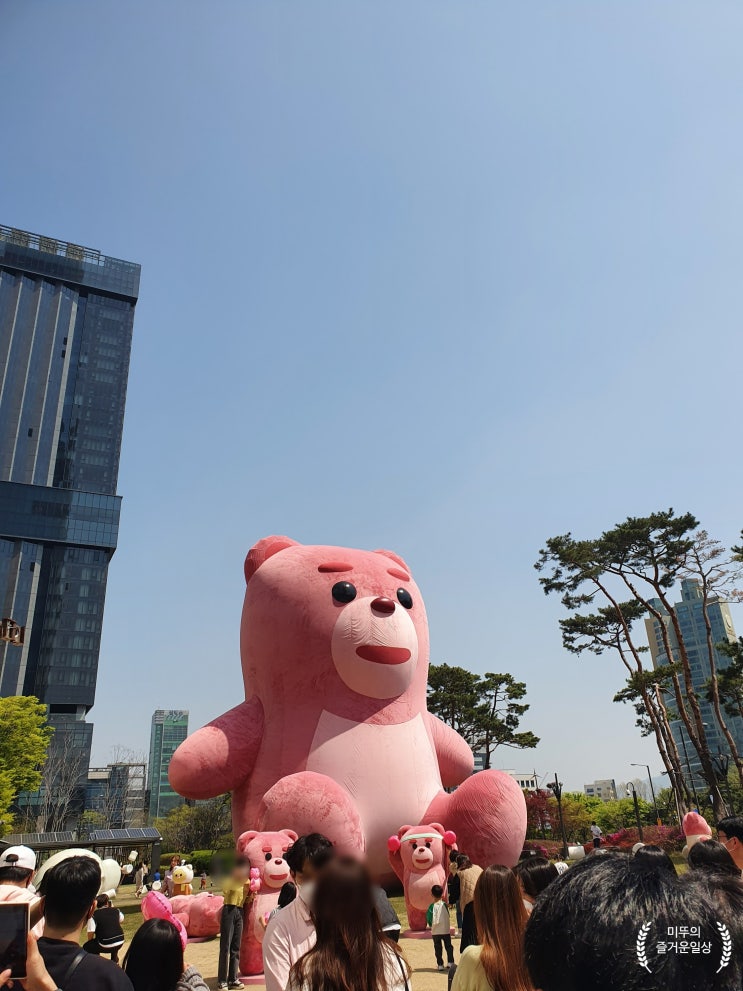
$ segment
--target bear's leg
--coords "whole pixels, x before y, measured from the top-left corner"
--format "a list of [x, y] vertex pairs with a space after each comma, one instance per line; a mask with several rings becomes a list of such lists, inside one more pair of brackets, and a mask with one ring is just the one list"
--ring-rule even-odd
[[425, 932], [427, 925], [427, 913], [418, 909], [411, 904], [406, 900], [406, 909], [408, 920], [410, 930], [416, 932]]
[[262, 944], [256, 933], [255, 907], [251, 907], [249, 914], [247, 915], [240, 945], [239, 971], [243, 976], [251, 976], [263, 973]]
[[481, 867], [497, 864], [512, 867], [518, 862], [526, 832], [526, 807], [522, 791], [509, 775], [494, 769], [476, 773], [466, 780], [451, 795], [441, 791], [433, 800], [424, 817], [426, 823], [437, 822], [456, 833], [458, 849]]
[[287, 776], [279, 780], [263, 797], [258, 812], [257, 827], [258, 831], [270, 831], [291, 828], [301, 835], [318, 831], [331, 840], [340, 853], [352, 855], [365, 852], [365, 837], [359, 813], [348, 792], [334, 780], [325, 775], [314, 772], [306, 771]]

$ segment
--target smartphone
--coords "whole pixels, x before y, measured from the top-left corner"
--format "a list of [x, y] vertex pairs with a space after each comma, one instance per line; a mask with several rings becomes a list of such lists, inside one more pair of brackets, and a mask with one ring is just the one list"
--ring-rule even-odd
[[1, 902], [0, 907], [0, 973], [10, 967], [12, 978], [22, 979], [26, 977], [27, 939], [29, 928], [29, 911], [30, 907], [28, 903]]

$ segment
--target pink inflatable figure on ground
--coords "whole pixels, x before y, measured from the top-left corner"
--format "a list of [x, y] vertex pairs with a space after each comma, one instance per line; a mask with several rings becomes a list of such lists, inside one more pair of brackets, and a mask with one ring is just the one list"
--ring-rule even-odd
[[388, 841], [389, 861], [398, 876], [403, 883], [406, 908], [410, 929], [414, 931], [424, 931], [426, 927], [426, 912], [433, 899], [431, 890], [434, 885], [440, 885], [446, 894], [448, 855], [456, 843], [456, 835], [436, 822], [422, 826], [403, 826]]
[[[527, 828], [524, 797], [516, 782], [504, 772], [489, 770], [473, 774], [473, 754], [458, 733], [427, 711], [426, 690], [429, 659], [428, 625], [422, 596], [405, 562], [393, 552], [301, 545], [286, 537], [267, 537], [253, 546], [245, 561], [246, 592], [240, 633], [245, 700], [188, 738], [175, 752], [168, 771], [173, 788], [186, 797], [202, 800], [232, 791], [234, 835], [250, 828], [267, 832], [289, 824], [298, 833], [322, 832], [343, 852], [365, 852], [374, 878], [383, 884], [395, 880], [387, 859], [386, 840], [402, 822], [444, 822], [457, 833], [461, 848], [476, 864], [516, 864]], [[459, 786], [451, 795], [443, 789]]]
[[169, 899], [162, 892], [151, 891], [142, 898], [141, 909], [144, 919], [161, 918], [171, 922], [179, 929], [184, 947], [188, 938], [199, 939], [214, 937], [220, 933], [221, 914], [224, 902], [224, 897], [207, 892], [202, 892], [195, 895], [179, 895]]
[[247, 831], [238, 837], [237, 852], [250, 862], [250, 890], [254, 893], [244, 925], [240, 951], [240, 971], [243, 975], [252, 976], [263, 972], [262, 945], [265, 927], [261, 922], [277, 906], [280, 889], [290, 878], [290, 870], [283, 856], [298, 837], [295, 831], [285, 829], [273, 832]]

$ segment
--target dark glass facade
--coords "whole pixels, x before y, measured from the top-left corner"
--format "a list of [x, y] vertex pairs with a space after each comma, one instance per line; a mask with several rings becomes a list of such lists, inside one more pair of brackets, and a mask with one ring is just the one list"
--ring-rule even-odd
[[48, 705], [57, 745], [67, 736], [79, 758], [82, 791], [88, 770], [92, 725], [84, 720], [94, 701], [108, 565], [116, 547], [121, 500], [116, 490], [134, 314], [139, 284], [140, 266], [73, 244], [0, 226], [0, 604], [2, 615], [27, 628], [23, 647], [0, 643], [0, 695], [34, 694]]

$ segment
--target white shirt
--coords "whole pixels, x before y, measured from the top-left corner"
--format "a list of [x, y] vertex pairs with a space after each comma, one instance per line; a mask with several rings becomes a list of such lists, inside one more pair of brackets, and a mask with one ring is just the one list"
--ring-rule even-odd
[[599, 838], [602, 834], [602, 829], [596, 825], [592, 825], [590, 828], [592, 834], [594, 838]]
[[316, 934], [309, 910], [299, 895], [293, 901], [269, 920], [263, 940], [262, 949], [266, 991], [286, 991], [292, 965], [315, 945]]
[[[91, 934], [96, 931], [96, 925], [95, 921], [92, 916], [87, 923], [86, 929], [87, 933]], [[119, 912], [120, 923], [123, 923], [125, 918], [122, 912]]]
[[[385, 954], [384, 979], [384, 987], [379, 988], [378, 991], [410, 991], [410, 980], [406, 984], [398, 955], [386, 945], [383, 949]], [[306, 983], [298, 984], [292, 980], [289, 984], [287, 991], [309, 991], [309, 987]]]

